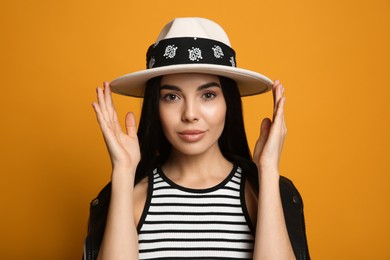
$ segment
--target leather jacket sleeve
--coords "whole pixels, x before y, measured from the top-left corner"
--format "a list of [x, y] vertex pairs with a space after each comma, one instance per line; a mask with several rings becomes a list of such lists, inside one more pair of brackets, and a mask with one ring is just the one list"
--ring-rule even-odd
[[306, 236], [304, 215], [303, 208], [303, 201], [300, 194], [292, 182], [292, 181], [285, 177], [281, 176], [280, 179], [280, 189], [281, 197], [286, 224], [289, 236], [293, 249], [296, 259], [301, 260], [309, 260], [310, 258]]
[[83, 260], [95, 260], [97, 257], [104, 233], [107, 217], [110, 200], [111, 192], [111, 181], [102, 189], [98, 195], [90, 204], [90, 214], [88, 224], [88, 232], [84, 242], [84, 249]]
[[[280, 179], [280, 189], [283, 208], [286, 224], [290, 239], [296, 259], [301, 260], [310, 260], [306, 236], [303, 209], [303, 201], [298, 191], [290, 180], [281, 176]], [[84, 244], [84, 249], [83, 260], [95, 260], [97, 257], [104, 233], [111, 193], [111, 182], [103, 188], [99, 194], [90, 204], [90, 213], [88, 225], [88, 232]]]

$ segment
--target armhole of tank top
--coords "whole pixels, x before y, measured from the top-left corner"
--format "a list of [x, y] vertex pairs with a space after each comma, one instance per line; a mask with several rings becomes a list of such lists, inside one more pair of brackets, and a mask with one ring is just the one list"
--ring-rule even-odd
[[240, 190], [241, 204], [244, 216], [246, 220], [248, 226], [253, 235], [255, 235], [255, 229], [249, 214], [249, 212], [247, 208], [246, 199], [246, 194], [245, 190], [246, 184], [246, 176], [244, 172], [242, 173], [241, 182], [242, 182]]
[[138, 223], [137, 229], [137, 233], [139, 233], [143, 225], [150, 206], [153, 188], [154, 178], [154, 171], [153, 171], [149, 174], [148, 175], [148, 181], [147, 196], [142, 214]]

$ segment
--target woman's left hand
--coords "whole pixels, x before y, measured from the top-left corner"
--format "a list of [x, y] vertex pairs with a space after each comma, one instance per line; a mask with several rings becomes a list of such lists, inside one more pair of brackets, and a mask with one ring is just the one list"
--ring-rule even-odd
[[261, 132], [254, 151], [254, 161], [258, 167], [259, 177], [259, 186], [256, 235], [256, 240], [253, 259], [295, 259], [294, 254], [289, 237], [286, 225], [281, 198], [279, 185], [280, 181], [280, 176], [278, 167], [287, 130], [285, 124], [284, 113], [285, 99], [283, 86], [276, 80], [273, 85], [274, 108], [273, 121], [268, 118], [263, 119], [261, 126]]
[[261, 126], [261, 130], [260, 135], [257, 141], [254, 152], [254, 161], [258, 169], [260, 175], [265, 171], [269, 171], [274, 172], [278, 177], [279, 175], [278, 167], [280, 159], [287, 130], [284, 117], [284, 109], [285, 103], [284, 88], [277, 79], [273, 84], [274, 109], [273, 118], [272, 122], [269, 118], [263, 119]]

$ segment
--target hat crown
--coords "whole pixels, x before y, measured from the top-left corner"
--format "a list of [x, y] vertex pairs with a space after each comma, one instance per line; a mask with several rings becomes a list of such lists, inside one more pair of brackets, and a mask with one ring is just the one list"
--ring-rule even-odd
[[206, 18], [190, 17], [184, 18], [177, 18], [171, 21], [163, 27], [155, 43], [151, 45], [148, 49], [146, 57], [146, 65], [147, 69], [127, 74], [120, 77], [111, 82], [110, 85], [113, 92], [120, 94], [138, 97], [143, 97], [146, 84], [150, 79], [170, 74], [185, 73], [191, 73], [210, 74], [230, 78], [236, 82], [240, 92], [241, 96], [245, 96], [258, 94], [266, 92], [272, 89], [272, 81], [265, 76], [256, 72], [237, 67], [235, 51], [231, 47], [230, 41], [226, 33], [221, 26]]
[[166, 39], [182, 37], [189, 37], [202, 38], [209, 39], [221, 42], [231, 47], [229, 39], [226, 33], [221, 26], [210, 20], [205, 18], [199, 18], [193, 17], [191, 18], [176, 18], [170, 22], [163, 28], [156, 41], [157, 42]]

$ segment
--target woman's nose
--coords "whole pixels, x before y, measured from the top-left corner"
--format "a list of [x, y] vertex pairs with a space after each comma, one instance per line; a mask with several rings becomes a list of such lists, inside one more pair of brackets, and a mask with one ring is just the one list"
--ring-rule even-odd
[[200, 120], [199, 119], [199, 115], [197, 105], [192, 101], [186, 101], [184, 104], [182, 116], [182, 121], [188, 122], [192, 122]]

